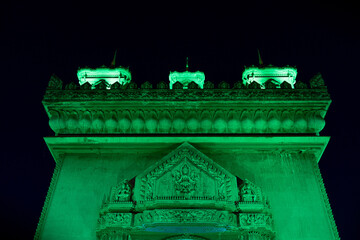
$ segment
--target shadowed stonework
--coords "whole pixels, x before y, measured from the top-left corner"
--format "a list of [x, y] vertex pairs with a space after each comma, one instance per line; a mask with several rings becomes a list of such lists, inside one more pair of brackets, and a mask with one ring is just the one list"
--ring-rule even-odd
[[78, 75], [80, 86], [72, 82], [63, 89], [61, 80], [55, 76], [51, 78], [43, 102], [49, 117], [49, 124], [56, 137], [46, 137], [45, 140], [56, 162], [56, 167], [34, 239], [210, 239], [339, 239], [336, 227], [317, 163], [330, 138], [318, 135], [325, 125], [324, 117], [331, 101], [320, 73], [311, 79], [309, 89], [304, 83], [296, 82], [297, 69], [293, 67], [253, 66], [245, 69], [242, 80], [231, 86], [223, 81], [217, 86], [205, 80], [205, 74], [201, 72], [189, 72], [187, 64], [186, 72], [170, 72], [169, 83], [159, 82], [154, 89], [153, 84], [146, 82], [139, 87], [131, 79], [130, 71], [126, 68], [79, 69]]

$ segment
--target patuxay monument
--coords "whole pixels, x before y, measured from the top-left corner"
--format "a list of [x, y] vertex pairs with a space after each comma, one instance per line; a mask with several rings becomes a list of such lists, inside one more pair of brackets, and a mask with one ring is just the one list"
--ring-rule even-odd
[[72, 82], [63, 87], [63, 81], [52, 75], [42, 103], [49, 118], [49, 124], [56, 136], [45, 137], [45, 141], [55, 161], [56, 165], [34, 239], [55, 240], [83, 239], [96, 240], [219, 240], [230, 239], [253, 240], [291, 240], [340, 239], [318, 165], [329, 140], [329, 136], [319, 136], [326, 123], [324, 119], [331, 100], [321, 75], [317, 74], [306, 83], [296, 80], [297, 68], [288, 66], [280, 67], [265, 65], [245, 67], [237, 82], [232, 84], [223, 81], [216, 85], [206, 80], [204, 72], [189, 70], [187, 63], [185, 71], [170, 72], [169, 80], [161, 79], [157, 84], [146, 82], [137, 86], [128, 68], [120, 67], [79, 68], [77, 74], [79, 83]]

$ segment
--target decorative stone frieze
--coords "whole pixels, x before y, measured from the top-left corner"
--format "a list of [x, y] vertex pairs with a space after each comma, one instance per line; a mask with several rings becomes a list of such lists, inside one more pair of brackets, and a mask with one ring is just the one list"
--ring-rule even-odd
[[125, 108], [127, 104], [111, 109], [105, 109], [100, 106], [85, 104], [71, 109], [66, 106], [59, 106], [49, 107], [49, 124], [52, 130], [58, 134], [82, 134], [115, 133], [122, 134], [143, 133], [240, 133], [318, 133], [325, 127], [324, 111], [320, 109], [315, 109], [303, 110], [294, 106], [288, 110], [276, 106], [272, 109], [253, 108], [243, 109], [239, 106], [234, 106], [235, 109], [224, 109], [211, 107], [202, 110], [196, 109], [190, 111], [187, 109], [167, 109], [162, 106], [150, 108], [150, 104], [145, 107], [141, 106]]
[[131, 225], [132, 217], [132, 213], [106, 213], [105, 215], [101, 216], [98, 220], [98, 225], [101, 230], [101, 228], [114, 227], [119, 227], [123, 228], [130, 227]]
[[[261, 100], [281, 100], [285, 101], [302, 100], [313, 100], [317, 101], [322, 100], [331, 100], [326, 89], [306, 89], [306, 84], [301, 82], [295, 85], [295, 89], [252, 89], [249, 87], [245, 89], [210, 89], [212, 88], [203, 89], [137, 89], [136, 83], [126, 85], [128, 89], [113, 89], [113, 91], [105, 90], [77, 90], [77, 86], [75, 83], [68, 84], [65, 90], [60, 90], [48, 89], [44, 97], [44, 101], [58, 101], [63, 100], [69, 101], [90, 100], [135, 100], [139, 101], [146, 100], [169, 101], [174, 100], [186, 100], [199, 101], [220, 100], [227, 101], [246, 100], [250, 101]], [[305, 84], [304, 87], [297, 87], [302, 84]], [[78, 91], [68, 91], [70, 90], [76, 90]]]
[[[97, 228], [97, 235], [99, 239], [111, 239], [111, 237], [124, 237], [132, 235], [140, 236], [145, 233], [152, 232], [159, 234], [175, 234], [180, 232], [188, 234], [224, 233], [228, 236], [248, 237], [257, 234], [265, 239], [273, 239], [274, 235], [272, 217], [268, 203], [260, 188], [247, 180], [239, 180], [188, 143], [183, 144], [140, 174], [136, 176], [134, 189], [128, 181], [124, 180], [111, 189], [110, 194], [105, 199], [100, 211]], [[135, 195], [130, 195], [133, 189]]]
[[101, 240], [115, 240], [113, 239], [120, 240], [130, 240], [132, 239], [130, 234], [127, 233], [126, 230], [120, 229], [116, 229], [118, 230], [108, 230], [104, 231], [100, 234], [98, 235], [98, 239]]
[[236, 215], [234, 213], [230, 213], [226, 211], [222, 211], [206, 209], [157, 209], [155, 210], [144, 211], [142, 214], [137, 214], [134, 223], [135, 227], [146, 227], [154, 224], [158, 225], [175, 223], [176, 224], [194, 224], [194, 223], [207, 225], [215, 224], [213, 225], [218, 226], [225, 225], [228, 229], [235, 228], [237, 225]]
[[[223, 82], [219, 84], [221, 89], [213, 89], [213, 83], [206, 81], [203, 89], [190, 89], [183, 89], [180, 82], [176, 82], [171, 89], [165, 89], [165, 83], [158, 83], [158, 89], [151, 89], [151, 84], [147, 82], [142, 85], [142, 89], [137, 89], [137, 85], [133, 81], [123, 86], [116, 82], [110, 87], [100, 80], [91, 87], [89, 82], [85, 82], [80, 89], [73, 83], [66, 85], [65, 90], [61, 90], [62, 83], [60, 79], [54, 76], [50, 80], [43, 102], [50, 119], [49, 123], [53, 131], [57, 134], [156, 134], [173, 133], [177, 134], [188, 133], [215, 133], [238, 134], [268, 133], [283, 134], [289, 133], [318, 134], [325, 125], [324, 117], [330, 102], [329, 94], [325, 88], [319, 87], [322, 83], [317, 75], [312, 82], [312, 89], [302, 89], [301, 82], [295, 83], [295, 90], [288, 87], [269, 89], [260, 89], [256, 87], [258, 83], [254, 81], [245, 88], [240, 88], [238, 82], [235, 89], [228, 89], [228, 84]], [[283, 80], [282, 85], [286, 86], [287, 82]], [[253, 83], [256, 89], [251, 89]]]
[[271, 230], [273, 229], [273, 221], [271, 215], [270, 215], [263, 213], [240, 213], [239, 216], [239, 224], [240, 228], [248, 230], [254, 230], [260, 228]]

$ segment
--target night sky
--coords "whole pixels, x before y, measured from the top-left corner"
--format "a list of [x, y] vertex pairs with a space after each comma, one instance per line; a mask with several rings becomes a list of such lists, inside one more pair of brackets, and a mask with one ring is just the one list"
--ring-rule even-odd
[[341, 239], [359, 239], [360, 216], [359, 212], [360, 192], [358, 176], [360, 166], [358, 152], [360, 146], [359, 109], [360, 14], [354, 3], [341, 1], [341, 5], [315, 3], [299, 5], [290, 0], [287, 4], [259, 3], [220, 6], [221, 2], [211, 5], [196, 6], [185, 2], [177, 5], [146, 5], [130, 6], [120, 1], [116, 5], [94, 4], [89, 2], [85, 5], [65, 5], [50, 3], [43, 5], [9, 3], [0, 7], [1, 59], [1, 132], [0, 171], [1, 193], [0, 197], [2, 232], [9, 239], [31, 239], [35, 232], [55, 164], [42, 137], [54, 135], [48, 124], [48, 118], [41, 103], [50, 76], [54, 73], [60, 77], [64, 83], [77, 82], [76, 74], [78, 67], [97, 67], [110, 64], [117, 48], [116, 65], [128, 66], [136, 83], [140, 84], [148, 80], [154, 85], [161, 81], [168, 81], [169, 71], [185, 71], [185, 58], [189, 56], [189, 71], [205, 71], [206, 79], [216, 84], [223, 80], [232, 83], [240, 80], [244, 67], [258, 63], [257, 49], [259, 49], [264, 63], [279, 66], [291, 65], [298, 68], [298, 80], [306, 82], [318, 72], [322, 74], [331, 96], [332, 102], [325, 119], [327, 124], [320, 135], [332, 137], [320, 163], [320, 167]]

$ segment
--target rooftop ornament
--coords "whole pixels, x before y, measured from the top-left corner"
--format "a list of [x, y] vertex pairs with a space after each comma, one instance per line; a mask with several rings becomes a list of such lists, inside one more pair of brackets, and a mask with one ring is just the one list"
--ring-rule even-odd
[[96, 85], [100, 83], [106, 83], [106, 88], [109, 89], [111, 85], [117, 82], [123, 85], [128, 84], [131, 80], [131, 74], [128, 68], [121, 67], [121, 66], [115, 68], [116, 51], [115, 50], [114, 58], [109, 68], [104, 65], [99, 68], [91, 69], [93, 68], [79, 68], [77, 74], [79, 80], [79, 84], [82, 85], [88, 82], [91, 85], [91, 89], [95, 89]]
[[264, 64], [261, 58], [259, 50], [258, 49], [259, 66], [246, 67], [242, 75], [243, 84], [248, 86], [254, 83], [258, 83], [261, 89], [269, 88], [269, 86], [273, 86], [270, 88], [281, 88], [280, 84], [287, 82], [293, 89], [296, 82], [297, 70], [295, 67], [285, 66], [287, 67], [276, 67], [272, 65], [264, 65]]
[[293, 89], [296, 82], [297, 70], [295, 67], [277, 67], [270, 65], [266, 66], [259, 66], [261, 67], [256, 66], [246, 67], [242, 75], [242, 80], [245, 85], [249, 85], [254, 82], [260, 85], [260, 88], [265, 89], [265, 83], [270, 81], [275, 84], [276, 88], [280, 88], [280, 86], [284, 81], [290, 84]]
[[117, 82], [118, 82], [122, 85], [124, 85], [130, 82], [131, 80], [131, 75], [130, 71], [126, 68], [121, 67], [111, 68], [104, 66], [102, 66], [102, 67], [94, 69], [90, 68], [82, 68], [78, 69], [77, 76], [79, 80], [79, 84], [82, 85], [86, 83], [87, 82], [90, 84], [92, 89], [104, 79], [107, 85], [107, 89], [109, 89], [111, 85]]
[[204, 72], [197, 71], [195, 72], [189, 72], [188, 69], [188, 57], [186, 60], [186, 70], [185, 72], [181, 72], [173, 71], [175, 72], [170, 72], [169, 77], [170, 85], [170, 89], [173, 89], [173, 85], [177, 82], [181, 83], [183, 85], [183, 89], [188, 89], [188, 85], [192, 82], [196, 83], [199, 87], [199, 88], [203, 89], [205, 79], [205, 75]]

